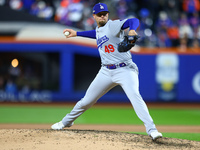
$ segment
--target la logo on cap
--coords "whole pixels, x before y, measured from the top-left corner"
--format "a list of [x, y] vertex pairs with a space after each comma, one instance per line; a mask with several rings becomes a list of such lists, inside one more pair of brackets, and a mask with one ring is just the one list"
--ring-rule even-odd
[[105, 8], [101, 5], [100, 4], [100, 9], [104, 9]]

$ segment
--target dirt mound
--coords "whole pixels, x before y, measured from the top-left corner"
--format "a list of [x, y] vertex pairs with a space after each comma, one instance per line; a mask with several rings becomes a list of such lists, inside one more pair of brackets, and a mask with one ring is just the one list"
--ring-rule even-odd
[[160, 149], [158, 150], [167, 149], [171, 150], [178, 149], [200, 149], [200, 142], [170, 138], [163, 138], [159, 139], [154, 143], [149, 136], [143, 135], [126, 133], [122, 132], [110, 131], [86, 130], [68, 129], [59, 131], [55, 131], [48, 129], [0, 129], [0, 149], [3, 150], [11, 149], [14, 150], [28, 150], [33, 149], [42, 150], [46, 149], [53, 150], [61, 149], [74, 150], [132, 150], [137, 149], [135, 150], [146, 149]]

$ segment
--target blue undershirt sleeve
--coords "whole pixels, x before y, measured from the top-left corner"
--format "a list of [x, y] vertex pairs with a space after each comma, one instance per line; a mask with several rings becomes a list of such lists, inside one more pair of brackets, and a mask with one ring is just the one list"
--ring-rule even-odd
[[77, 36], [79, 36], [91, 38], [96, 39], [96, 31], [95, 30], [91, 30], [89, 31], [81, 31], [77, 32]]
[[136, 18], [130, 18], [129, 20], [128, 18], [121, 28], [123, 30], [127, 28], [129, 28], [129, 30], [136, 30], [138, 28], [139, 24], [139, 20]]

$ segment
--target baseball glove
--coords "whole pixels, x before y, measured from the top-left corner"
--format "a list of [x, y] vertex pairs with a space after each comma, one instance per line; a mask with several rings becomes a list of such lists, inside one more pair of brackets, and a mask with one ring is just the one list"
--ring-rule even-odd
[[139, 35], [135, 35], [133, 36], [124, 36], [124, 40], [118, 44], [118, 51], [121, 52], [125, 52], [129, 51], [133, 46], [134, 48], [136, 41], [139, 40], [137, 39], [141, 37]]

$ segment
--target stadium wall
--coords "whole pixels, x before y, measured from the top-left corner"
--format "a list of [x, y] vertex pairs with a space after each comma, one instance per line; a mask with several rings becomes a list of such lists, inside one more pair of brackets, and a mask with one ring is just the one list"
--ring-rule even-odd
[[[132, 51], [132, 59], [139, 66], [140, 93], [146, 102], [200, 102], [200, 54], [199, 49], [195, 50], [177, 51], [177, 49], [141, 48], [136, 48], [138, 52]], [[100, 61], [98, 52], [96, 46], [93, 44], [79, 44], [71, 42], [65, 43], [67, 42], [0, 42], [0, 54], [6, 52], [18, 53], [29, 52], [40, 52], [44, 53], [59, 52], [59, 88], [57, 91], [51, 90], [45, 90], [31, 91], [28, 93], [16, 92], [18, 93], [7, 93], [3, 90], [0, 90], [0, 101], [18, 101], [25, 102], [29, 101], [48, 102], [73, 102], [81, 99], [84, 95], [87, 88], [94, 78], [100, 67]], [[100, 102], [129, 102], [124, 92], [118, 87], [100, 98]]]

